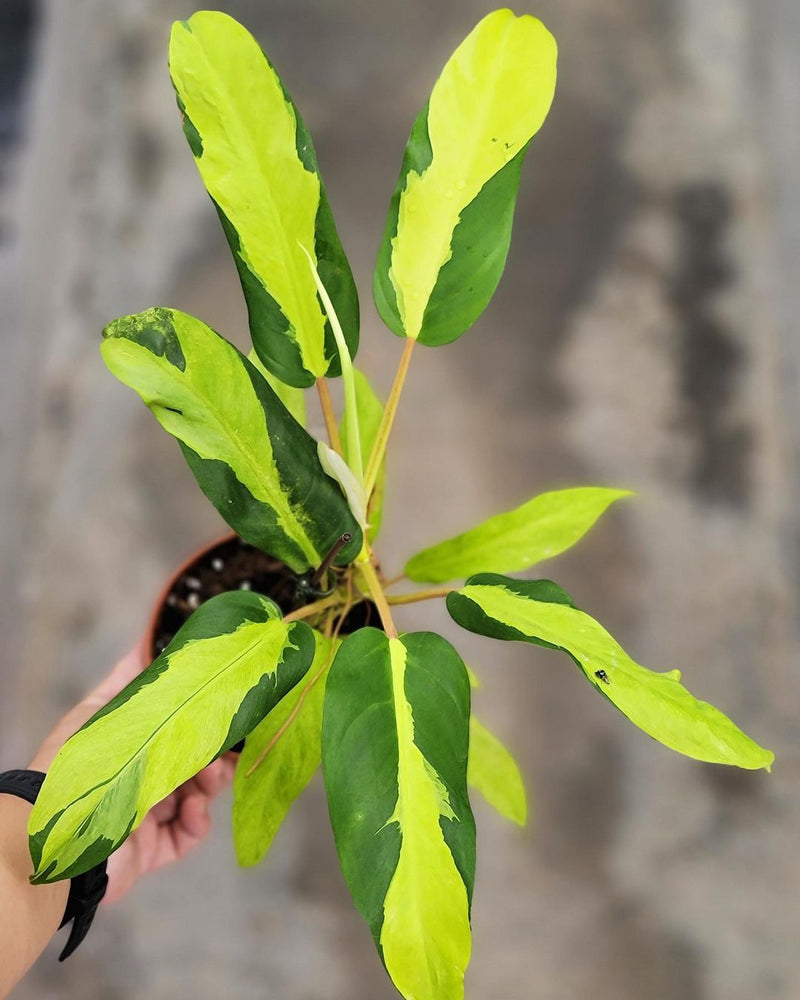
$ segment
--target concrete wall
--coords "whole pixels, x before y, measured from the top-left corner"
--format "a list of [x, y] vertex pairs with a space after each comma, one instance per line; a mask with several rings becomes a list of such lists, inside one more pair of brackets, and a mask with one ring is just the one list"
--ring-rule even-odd
[[[798, 263], [800, 255], [798, 8], [791, 0], [572, 0], [542, 0], [536, 10], [560, 40], [560, 81], [554, 108], [527, 161], [509, 267], [494, 303], [473, 331], [454, 345], [417, 354], [396, 434], [382, 555], [390, 570], [419, 547], [552, 486], [598, 483], [632, 487], [640, 497], [611, 513], [580, 547], [546, 568], [641, 661], [655, 668], [681, 667], [692, 691], [718, 704], [779, 756], [771, 776], [694, 764], [649, 741], [593, 695], [564, 657], [460, 635], [437, 607], [403, 616], [407, 627], [442, 627], [485, 681], [476, 705], [523, 762], [533, 803], [531, 828], [512, 830], [479, 803], [479, 867], [469, 996], [505, 1000], [791, 1000], [800, 995], [797, 777], [800, 748], [798, 662]], [[181, 134], [164, 62], [169, 22], [193, 10], [186, 0], [52, 0], [44, 4], [27, 109], [27, 136], [2, 189], [0, 422], [4, 473], [0, 487], [2, 657], [0, 767], [19, 766], [50, 723], [136, 639], [161, 580], [179, 558], [220, 529], [174, 446], [136, 399], [104, 370], [97, 350], [99, 329], [113, 316], [155, 304], [181, 306], [240, 342], [247, 330], [234, 269]], [[50, 951], [15, 995], [106, 1000], [225, 997], [294, 1000], [374, 1000], [393, 995], [337, 870], [321, 787], [302, 798], [264, 866], [248, 872], [235, 869], [225, 801], [213, 837], [191, 861], [152, 880], [100, 916], [85, 946], [62, 968]], [[362, 291], [365, 318], [360, 362], [387, 389], [401, 345], [379, 325], [369, 298], [371, 268], [408, 130], [444, 58], [488, 7], [476, 0], [385, 3], [332, 0], [220, 1], [219, 6], [250, 24], [277, 65], [312, 130], [333, 208]]]

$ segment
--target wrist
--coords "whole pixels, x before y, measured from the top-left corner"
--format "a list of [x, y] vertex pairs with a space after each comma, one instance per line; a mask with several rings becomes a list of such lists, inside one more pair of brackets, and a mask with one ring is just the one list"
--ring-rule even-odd
[[22, 799], [3, 794], [0, 798], [0, 866], [5, 874], [7, 882], [15, 886], [14, 896], [16, 913], [26, 915], [41, 922], [40, 926], [47, 940], [57, 930], [65, 909], [69, 891], [69, 882], [59, 882], [36, 886], [31, 885], [29, 879], [33, 869], [28, 848], [28, 820], [33, 806]]
[[27, 844], [27, 825], [32, 806], [22, 799], [8, 795], [0, 795], [0, 896], [3, 914], [3, 939], [0, 943], [0, 996], [5, 996], [44, 949], [57, 930], [66, 905], [69, 891], [69, 883], [32, 886], [29, 881], [32, 867]]
[[61, 911], [54, 902], [56, 914], [60, 919], [69, 891], [69, 882], [61, 882], [38, 886], [31, 886], [30, 879], [33, 869], [28, 847], [28, 822], [33, 805], [24, 798], [7, 794], [0, 794], [0, 863], [9, 878], [26, 890], [35, 891], [37, 899], [43, 900], [45, 895], [42, 890], [50, 890], [47, 894], [53, 901], [60, 901]]
[[53, 760], [53, 754], [45, 752], [44, 747], [40, 747], [27, 766], [26, 770], [39, 771], [46, 774]]
[[[30, 807], [18, 814], [14, 822], [14, 809], [6, 819], [6, 872], [0, 867], [0, 879], [6, 883], [7, 888], [16, 884], [16, 892], [12, 891], [10, 899], [21, 907], [33, 900], [30, 890], [40, 888], [41, 882], [34, 886], [26, 879], [23, 893], [19, 879], [20, 872], [30, 872], [27, 831], [32, 804], [36, 801], [45, 778], [45, 772], [29, 769], [0, 772], [0, 795], [6, 795], [26, 803]], [[71, 923], [70, 935], [59, 959], [63, 961], [79, 946], [92, 924], [97, 907], [105, 894], [108, 882], [105, 860], [96, 866], [72, 878], [67, 889], [65, 879], [57, 880], [58, 892], [49, 892], [49, 902], [61, 898], [66, 894], [64, 913], [58, 928]], [[41, 904], [46, 903], [41, 893], [37, 898]], [[41, 913], [39, 919], [40, 925], [47, 914]], [[3, 830], [0, 826], [0, 843], [3, 839]], [[7, 897], [0, 891], [0, 900]], [[47, 930], [46, 918], [42, 929]], [[0, 811], [0, 822], [4, 817]]]

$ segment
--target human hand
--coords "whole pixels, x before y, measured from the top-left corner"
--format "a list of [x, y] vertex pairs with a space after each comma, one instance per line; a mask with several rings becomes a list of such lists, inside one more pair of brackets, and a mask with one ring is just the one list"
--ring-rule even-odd
[[[109, 883], [104, 902], [114, 901], [126, 893], [141, 876], [185, 856], [205, 838], [210, 828], [209, 804], [231, 782], [236, 765], [237, 755], [227, 752], [153, 808], [138, 827], [108, 860], [107, 871]], [[59, 749], [86, 721], [137, 676], [141, 668], [142, 659], [138, 648], [127, 655], [100, 684], [59, 721], [43, 742], [30, 764], [30, 768], [46, 772]]]

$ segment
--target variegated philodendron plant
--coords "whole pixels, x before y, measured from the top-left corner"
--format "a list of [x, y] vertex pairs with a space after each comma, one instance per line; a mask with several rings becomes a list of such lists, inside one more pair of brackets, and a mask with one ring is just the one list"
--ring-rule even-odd
[[[556, 42], [539, 20], [500, 9], [484, 18], [449, 59], [412, 128], [375, 268], [374, 295], [382, 320], [405, 344], [395, 383], [384, 407], [353, 362], [358, 344], [359, 304], [350, 268], [338, 237], [309, 133], [279, 78], [252, 35], [226, 14], [203, 11], [173, 27], [169, 64], [187, 139], [231, 247], [248, 308], [253, 351], [247, 358], [200, 320], [170, 308], [156, 308], [112, 322], [104, 332], [102, 355], [111, 371], [138, 394], [179, 444], [202, 490], [240, 537], [279, 559], [305, 584], [303, 605], [282, 609], [266, 597], [237, 590], [203, 603], [152, 664], [66, 743], [53, 764], [31, 817], [30, 840], [36, 883], [68, 878], [94, 866], [120, 845], [154, 804], [245, 737], [235, 784], [234, 825], [238, 856], [245, 866], [261, 861], [293, 802], [322, 764], [333, 830], [344, 874], [389, 975], [402, 996], [422, 1000], [460, 999], [471, 947], [470, 918], [476, 851], [469, 785], [516, 824], [527, 819], [524, 787], [513, 757], [470, 711], [473, 676], [449, 641], [431, 632], [397, 633], [391, 606], [442, 597], [453, 620], [472, 632], [566, 652], [595, 691], [652, 738], [699, 761], [766, 769], [774, 759], [715, 708], [692, 697], [675, 671], [657, 674], [636, 663], [603, 628], [551, 581], [512, 578], [576, 543], [624, 490], [579, 487], [546, 493], [410, 558], [403, 577], [433, 587], [394, 596], [374, 552], [381, 508], [386, 447], [414, 344], [441, 345], [457, 339], [485, 309], [504, 270], [522, 161], [552, 102], [556, 76]], [[317, 385], [329, 440], [316, 442], [305, 429], [304, 389]], [[376, 607], [383, 627], [340, 631], [351, 608], [368, 600]], [[326, 379], [343, 378], [343, 419], [335, 418]]]

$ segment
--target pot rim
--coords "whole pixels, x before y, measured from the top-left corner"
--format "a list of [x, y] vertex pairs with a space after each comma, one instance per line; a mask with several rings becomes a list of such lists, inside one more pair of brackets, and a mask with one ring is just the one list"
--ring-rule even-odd
[[156, 659], [154, 645], [156, 629], [161, 610], [176, 581], [192, 565], [206, 554], [215, 548], [241, 537], [237, 532], [231, 530], [217, 536], [209, 542], [198, 547], [171, 572], [158, 593], [158, 597], [151, 607], [147, 625], [134, 649], [140, 661], [140, 670], [143, 670]]
[[172, 571], [161, 588], [149, 614], [148, 622], [137, 648], [145, 666], [151, 663], [155, 658], [154, 648], [155, 632], [161, 610], [176, 581], [192, 565], [207, 553], [220, 545], [239, 537], [236, 532], [228, 531], [205, 544], [199, 546]]

